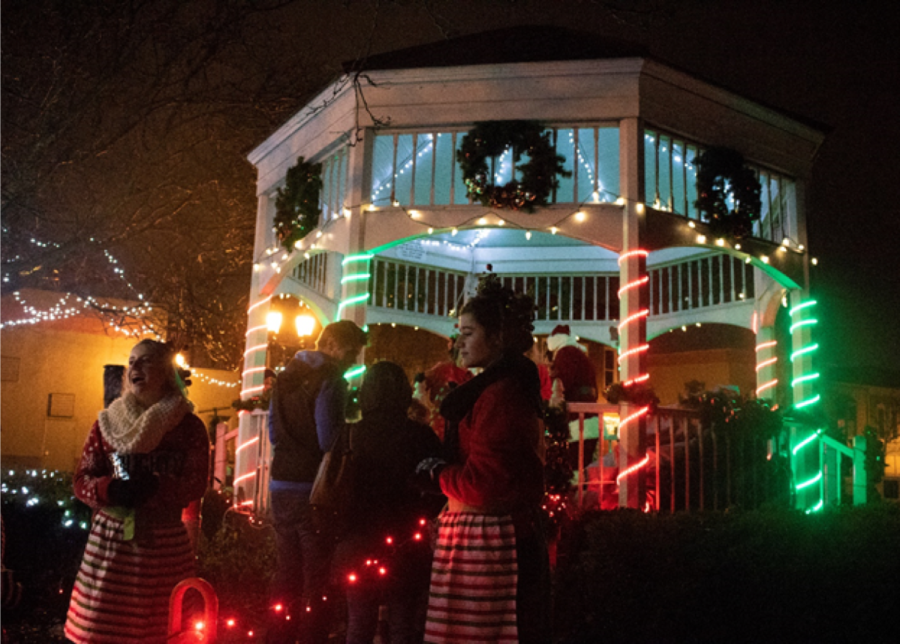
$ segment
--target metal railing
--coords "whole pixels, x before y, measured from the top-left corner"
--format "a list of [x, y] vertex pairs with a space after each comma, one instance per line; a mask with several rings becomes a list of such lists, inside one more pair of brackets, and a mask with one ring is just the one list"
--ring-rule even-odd
[[[651, 316], [663, 315], [752, 300], [755, 296], [752, 266], [726, 254], [716, 253], [654, 267], [648, 269]], [[377, 257], [372, 261], [369, 306], [443, 317], [453, 314], [462, 301], [466, 282], [466, 273], [391, 259]], [[526, 275], [500, 275], [502, 283], [517, 291], [530, 293], [535, 297], [537, 321], [605, 321], [617, 319], [619, 314], [619, 275], [615, 273], [600, 274]]]
[[[703, 427], [698, 411], [673, 407], [658, 407], [655, 414], [647, 416], [645, 437], [647, 462], [639, 468], [646, 491], [645, 509], [665, 512], [719, 510], [735, 506], [754, 508], [774, 500], [788, 501], [791, 476], [789, 462], [776, 454], [771, 442], [758, 437], [736, 435], [725, 428]], [[591, 455], [584, 455], [583, 432], [579, 439], [578, 481], [584, 481], [584, 485], [576, 485], [575, 494], [579, 506], [609, 509], [618, 506], [619, 475], [617, 440], [607, 440], [602, 434], [597, 447], [599, 456], [595, 462]], [[568, 404], [569, 412], [577, 413], [581, 424], [586, 414], [617, 414], [618, 406], [592, 403]]]
[[268, 434], [268, 411], [255, 410], [251, 412], [242, 412], [249, 414], [250, 422], [246, 432], [241, 432], [235, 451], [235, 474], [233, 482], [234, 492], [234, 507], [237, 511], [261, 517], [268, 514], [269, 506], [269, 485], [272, 450]]

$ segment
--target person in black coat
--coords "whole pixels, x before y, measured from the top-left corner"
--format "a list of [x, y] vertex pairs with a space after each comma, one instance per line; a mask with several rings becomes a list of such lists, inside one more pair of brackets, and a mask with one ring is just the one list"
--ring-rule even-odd
[[407, 414], [412, 398], [412, 390], [403, 369], [394, 363], [384, 361], [369, 368], [359, 394], [362, 420], [351, 427], [351, 444], [354, 473], [354, 485], [349, 523], [336, 554], [336, 570], [346, 584], [348, 612], [347, 644], [371, 643], [376, 633], [380, 605], [388, 605], [390, 640], [393, 644], [417, 642], [422, 640], [432, 555], [429, 537], [429, 523], [445, 502], [442, 496], [423, 496], [413, 482], [416, 466], [423, 458], [440, 456], [442, 448], [439, 439], [428, 426], [409, 419]]

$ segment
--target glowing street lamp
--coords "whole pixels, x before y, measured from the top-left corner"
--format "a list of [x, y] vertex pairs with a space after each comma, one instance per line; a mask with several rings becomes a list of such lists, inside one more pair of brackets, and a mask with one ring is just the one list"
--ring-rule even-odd
[[275, 311], [269, 311], [266, 318], [268, 330], [271, 332], [276, 333], [279, 331], [281, 326], [283, 317], [281, 312]]
[[295, 318], [295, 322], [297, 333], [301, 338], [309, 336], [312, 334], [315, 327], [316, 321], [314, 317], [304, 313], [303, 315], [299, 315]]

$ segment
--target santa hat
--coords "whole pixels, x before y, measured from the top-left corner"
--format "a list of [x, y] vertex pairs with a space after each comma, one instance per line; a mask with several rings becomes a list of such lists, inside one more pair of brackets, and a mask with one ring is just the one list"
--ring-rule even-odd
[[569, 343], [570, 337], [570, 327], [567, 325], [557, 325], [552, 331], [547, 340], [547, 346], [549, 350], [554, 352]]

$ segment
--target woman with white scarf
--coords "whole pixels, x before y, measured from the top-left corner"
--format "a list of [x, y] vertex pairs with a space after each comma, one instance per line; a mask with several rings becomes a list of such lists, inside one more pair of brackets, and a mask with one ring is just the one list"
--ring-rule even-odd
[[72, 593], [64, 635], [74, 643], [93, 643], [166, 642], [169, 596], [176, 583], [194, 574], [194, 557], [186, 529], [181, 520], [182, 509], [205, 493], [208, 475], [209, 442], [205, 426], [192, 411], [179, 380], [170, 349], [163, 343], [144, 339], [132, 349], [126, 374], [124, 394], [100, 413], [88, 436], [74, 479], [75, 495], [93, 509], [92, 528]]

